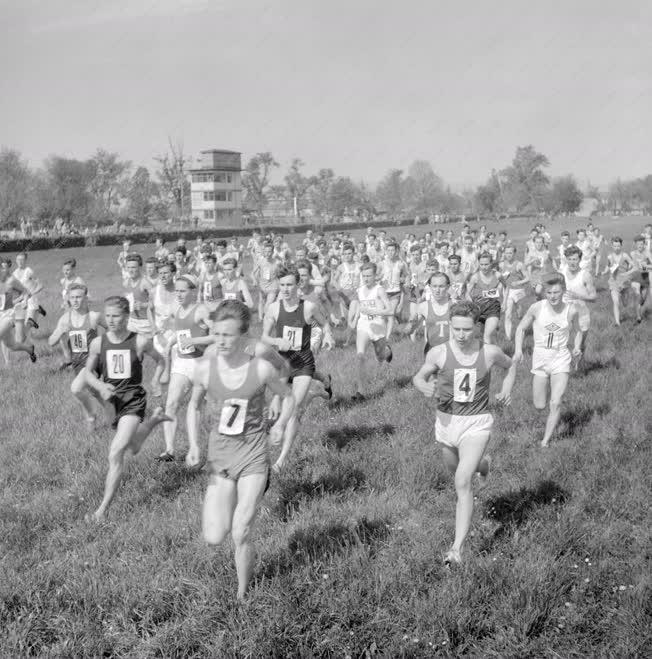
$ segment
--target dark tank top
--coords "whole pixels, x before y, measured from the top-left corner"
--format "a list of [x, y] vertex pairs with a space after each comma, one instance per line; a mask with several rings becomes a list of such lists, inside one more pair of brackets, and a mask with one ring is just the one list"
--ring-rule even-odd
[[181, 347], [181, 338], [184, 336], [191, 338], [196, 338], [208, 335], [208, 328], [202, 323], [195, 322], [194, 318], [197, 305], [189, 307], [184, 318], [178, 315], [182, 308], [177, 309], [174, 319], [174, 329], [177, 339], [177, 353], [179, 358], [190, 359], [194, 359], [202, 356], [207, 346], [193, 346], [183, 349]]
[[131, 332], [121, 343], [110, 343], [107, 334], [103, 334], [101, 339], [100, 366], [99, 370], [104, 382], [111, 384], [115, 387], [115, 396], [141, 386], [142, 380], [142, 362], [137, 353], [137, 334]]
[[80, 327], [74, 327], [71, 310], [68, 317], [70, 328], [67, 333], [71, 352], [71, 362], [74, 368], [85, 365], [88, 356], [89, 346], [92, 341], [97, 335], [97, 329], [90, 326], [90, 313], [85, 314], [83, 321]]
[[248, 363], [246, 375], [242, 385], [234, 389], [226, 387], [221, 378], [217, 366], [217, 357], [211, 358], [207, 394], [208, 410], [212, 431], [222, 435], [235, 437], [259, 433], [265, 431], [264, 415], [265, 395], [265, 385], [260, 382], [257, 371], [257, 358], [251, 357]]
[[280, 353], [291, 355], [292, 353], [310, 351], [311, 325], [305, 322], [304, 305], [304, 301], [300, 300], [297, 308], [293, 311], [286, 311], [284, 300], [279, 300], [279, 311], [278, 318], [276, 322], [276, 337], [287, 339], [291, 345], [290, 351]]
[[438, 410], [449, 414], [465, 416], [487, 413], [489, 398], [490, 372], [487, 368], [484, 351], [484, 344], [480, 343], [478, 355], [474, 363], [469, 366], [460, 364], [453, 353], [449, 343], [446, 343], [446, 355], [444, 367], [440, 370], [437, 378], [438, 384]]

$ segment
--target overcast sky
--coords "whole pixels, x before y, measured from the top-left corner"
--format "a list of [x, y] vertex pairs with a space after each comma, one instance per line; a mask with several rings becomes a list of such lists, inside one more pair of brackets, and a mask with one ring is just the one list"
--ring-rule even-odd
[[214, 147], [243, 151], [244, 158], [269, 149], [285, 169], [295, 155], [305, 160], [307, 174], [327, 166], [339, 174], [376, 183], [391, 167], [406, 168], [413, 159], [427, 159], [445, 180], [455, 185], [483, 183], [491, 169], [507, 166], [517, 145], [532, 144], [551, 159], [551, 174], [574, 173], [580, 182], [607, 183], [617, 176], [628, 178], [652, 173], [652, 2], [645, 0], [548, 0], [544, 3], [502, 0], [496, 2], [347, 0], [244, 0], [0, 0], [0, 144], [20, 150], [33, 166], [52, 153], [88, 158], [98, 146], [119, 152], [136, 163], [153, 167], [152, 157], [165, 151], [167, 136], [183, 140], [187, 153]]

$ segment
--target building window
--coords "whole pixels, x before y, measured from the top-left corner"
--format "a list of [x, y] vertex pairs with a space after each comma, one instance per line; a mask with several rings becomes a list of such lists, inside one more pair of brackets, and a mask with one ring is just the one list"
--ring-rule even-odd
[[219, 183], [232, 183], [232, 174], [223, 172], [215, 172], [213, 173], [198, 173], [192, 174], [191, 179], [193, 183], [208, 183], [212, 182]]
[[223, 202], [228, 201], [232, 201], [232, 192], [222, 191], [207, 191], [203, 193], [203, 200], [208, 202], [213, 201], [219, 201]]
[[210, 220], [214, 219], [214, 211], [212, 210], [204, 210], [204, 219], [210, 219]]
[[227, 183], [231, 183], [232, 181], [232, 175], [230, 173], [226, 173], [226, 181]]

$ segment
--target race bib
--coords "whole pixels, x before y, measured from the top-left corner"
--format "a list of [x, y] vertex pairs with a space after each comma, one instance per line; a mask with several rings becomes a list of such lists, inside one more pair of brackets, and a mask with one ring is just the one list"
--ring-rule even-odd
[[178, 350], [179, 354], [185, 355], [194, 354], [195, 350], [195, 347], [191, 345], [184, 348], [182, 347], [183, 343], [182, 339], [188, 339], [192, 338], [191, 329], [182, 329], [176, 331]]
[[475, 396], [477, 372], [475, 368], [456, 368], [454, 371], [454, 393], [453, 398], [455, 402], [466, 403], [473, 402]]
[[271, 281], [271, 270], [269, 269], [264, 269], [263, 271], [262, 269], [263, 280], [268, 282]]
[[412, 286], [416, 286], [418, 282], [418, 277], [417, 273], [411, 273], [411, 284]]
[[303, 332], [303, 328], [287, 326], [283, 326], [283, 339], [289, 342], [290, 346], [290, 350], [295, 351], [300, 350], [302, 346]]
[[106, 350], [106, 374], [109, 379], [127, 379], [131, 377], [131, 367], [130, 350]]
[[224, 295], [224, 299], [229, 300], [233, 300], [237, 299], [237, 294], [232, 292], [225, 292]]
[[486, 298], [498, 298], [499, 294], [497, 289], [490, 289], [488, 290], [483, 290], [483, 297]]
[[455, 282], [450, 285], [450, 296], [453, 298], [457, 298], [461, 297], [462, 285], [461, 283], [457, 283]]
[[212, 283], [209, 281], [205, 281], [203, 287], [203, 293], [205, 300], [210, 301], [212, 301], [213, 296]]
[[128, 300], [130, 313], [134, 312], [134, 301], [135, 303], [134, 294], [132, 293], [127, 293], [124, 297]]
[[248, 404], [248, 399], [231, 398], [224, 401], [224, 404], [221, 413], [218, 429], [219, 433], [226, 435], [239, 435], [243, 433]]
[[86, 330], [72, 330], [68, 332], [68, 335], [72, 353], [88, 353], [88, 345], [87, 334]]

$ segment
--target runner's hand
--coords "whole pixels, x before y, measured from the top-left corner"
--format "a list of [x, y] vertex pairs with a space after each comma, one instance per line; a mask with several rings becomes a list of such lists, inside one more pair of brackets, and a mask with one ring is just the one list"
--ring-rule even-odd
[[280, 339], [279, 342], [278, 347], [279, 351], [283, 352], [287, 352], [291, 350], [292, 346], [290, 342], [286, 339]]
[[418, 379], [414, 381], [415, 387], [425, 396], [429, 398], [433, 396], [435, 392], [436, 386], [436, 380], [428, 381], [428, 382]]
[[281, 402], [279, 396], [275, 395], [270, 403], [268, 411], [268, 418], [271, 420], [275, 420], [279, 417], [281, 409]]
[[101, 398], [106, 401], [110, 400], [113, 396], [115, 390], [114, 386], [108, 383], [102, 383], [102, 387], [99, 391]]
[[512, 358], [512, 362], [515, 364], [519, 364], [522, 360], [523, 356], [521, 352], [515, 352]]

